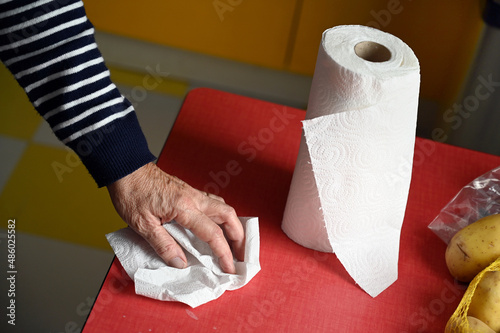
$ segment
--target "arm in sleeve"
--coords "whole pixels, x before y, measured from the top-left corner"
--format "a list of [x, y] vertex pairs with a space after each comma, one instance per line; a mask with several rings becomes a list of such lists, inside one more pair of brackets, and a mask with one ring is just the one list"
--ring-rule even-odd
[[109, 71], [104, 62], [94, 38], [94, 28], [86, 16], [82, 1], [78, 0], [0, 0], [0, 59], [7, 67], [27, 94], [34, 107], [49, 124], [58, 138], [77, 153], [99, 187], [108, 185], [156, 159], [149, 150], [147, 143], [139, 124], [133, 107], [110, 80]]

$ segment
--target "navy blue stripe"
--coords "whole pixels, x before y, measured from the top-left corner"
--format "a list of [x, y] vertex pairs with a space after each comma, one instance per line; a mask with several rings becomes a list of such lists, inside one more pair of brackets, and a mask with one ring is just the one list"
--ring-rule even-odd
[[155, 157], [149, 151], [146, 140], [141, 130], [135, 113], [131, 112], [126, 117], [118, 119], [112, 123], [102, 128], [87, 134], [77, 140], [72, 141], [67, 145], [74, 150], [80, 157], [99, 187], [107, 185], [131, 173], [147, 163], [154, 161]]
[[[85, 17], [85, 13], [83, 7], [62, 14], [58, 16], [42, 22], [35, 26], [15, 31], [4, 35], [0, 35], [0, 45], [4, 45], [17, 42], [24, 39], [34, 37], [44, 32], [57, 27], [63, 24], [73, 20]], [[84, 23], [70, 27], [31, 42], [27, 44], [21, 45], [9, 50], [1, 51], [0, 57], [4, 62], [21, 54], [25, 54], [48, 46], [93, 27], [91, 23], [88, 20]]]
[[[68, 52], [91, 43], [94, 41], [91, 35], [89, 35], [51, 49], [47, 51], [14, 63], [8, 66], [13, 73], [17, 73], [57, 57]], [[10, 50], [0, 53], [0, 56], [4, 61], [15, 57], [21, 54], [25, 54], [42, 49], [48, 46], [52, 45], [65, 39], [69, 36], [76, 35], [83, 32], [88, 29], [90, 25], [85, 24], [69, 28], [50, 36], [24, 46], [18, 47], [17, 50]]]
[[[148, 149], [146, 140], [140, 128], [135, 112], [131, 112], [127, 116], [116, 119], [104, 127], [90, 132], [68, 142], [67, 145], [77, 153], [99, 186], [107, 185], [123, 177], [155, 159]], [[31, 90], [28, 94], [29, 99], [33, 102], [54, 92], [75, 84], [75, 90], [54, 95], [35, 108], [42, 116], [80, 98], [89, 98], [90, 94], [112, 85], [109, 75], [95, 82], [82, 86], [80, 82], [108, 70], [103, 62], [78, 72], [55, 79]], [[93, 59], [101, 57], [100, 51], [94, 49], [68, 59], [61, 60], [64, 55], [95, 42], [93, 35], [76, 39], [51, 50], [27, 58], [7, 66], [12, 73], [18, 73], [55, 59], [59, 60], [51, 65], [18, 78], [18, 83], [24, 88], [50, 75], [75, 67]], [[13, 49], [0, 52], [0, 59], [4, 62], [15, 57], [28, 54], [77, 35], [91, 28], [92, 24], [88, 21], [66, 29]], [[16, 42], [78, 18], [87, 18], [82, 7], [51, 18], [33, 26], [0, 36], [0, 47]], [[112, 115], [125, 111], [131, 104], [126, 98], [123, 102], [105, 108], [83, 118], [73, 124], [55, 131], [57, 135], [62, 141]], [[115, 86], [106, 93], [55, 114], [47, 119], [51, 128], [81, 115], [92, 108], [116, 98], [121, 98], [121, 94]], [[0, 30], [29, 20], [40, 15], [79, 1], [80, 0], [58, 0], [21, 13], [17, 15], [0, 20]], [[0, 13], [35, 1], [28, 0], [16, 0], [0, 6]]]
[[[0, 4], [0, 12], [4, 12], [23, 7], [26, 5], [36, 2], [37, 1], [29, 0], [16, 0], [2, 4]], [[76, 2], [79, 0], [55, 0], [40, 6], [36, 7], [40, 10], [47, 11], [51, 11], [57, 6], [59, 7], [65, 5]]]
[[53, 91], [55, 87], [66, 87], [71, 85], [78, 84], [81, 80], [85, 78], [92, 77], [103, 72], [107, 70], [103, 63], [101, 63], [96, 65], [89, 67], [79, 72], [73, 74], [67, 75], [62, 76], [56, 79], [51, 80], [44, 84], [32, 90], [28, 93], [31, 99], [34, 101], [44, 96]]
[[[82, 97], [93, 93], [111, 84], [109, 77], [106, 77], [92, 84], [79, 87], [78, 89], [73, 91], [58, 95], [40, 104], [37, 108], [40, 114], [44, 115], [54, 109], [66, 103], [71, 101], [76, 100]], [[82, 79], [86, 79], [88, 77], [82, 77]], [[31, 96], [29, 94], [30, 99], [31, 101]]]
[[[49, 14], [51, 11], [65, 7], [63, 6], [58, 6], [53, 2], [46, 3], [47, 4], [33, 8], [29, 10], [21, 12], [20, 13], [3, 18], [1, 23], [2, 29], [6, 27], [10, 27], [27, 22], [36, 18], [43, 18], [44, 15]], [[47, 30], [46, 26], [52, 19], [44, 20], [36, 24], [30, 25], [23, 29], [18, 30], [13, 32], [17, 36], [22, 38], [26, 38], [34, 35], [41, 31]], [[60, 19], [61, 20], [63, 15], [59, 15]]]
[[123, 103], [108, 107], [101, 110], [87, 117], [82, 121], [77, 122], [67, 127], [62, 128], [56, 131], [55, 132], [56, 136], [62, 140], [66, 139], [68, 137], [74, 133], [79, 131], [85, 128], [91, 124], [95, 124], [104, 119], [116, 113], [127, 109], [129, 105], [126, 100]]
[[[76, 117], [82, 113], [96, 106], [100, 105], [113, 99], [122, 97], [120, 93], [117, 89], [113, 89], [97, 98], [95, 98], [73, 107], [62, 111], [54, 115], [48, 119], [49, 124], [53, 127], [67, 120], [72, 119]], [[113, 113], [120, 112], [127, 108], [130, 104], [127, 100], [126, 104], [118, 104], [112, 108], [109, 108], [105, 111], [98, 111], [101, 112], [111, 112], [107, 115], [111, 115]], [[76, 131], [89, 125], [90, 121], [85, 117], [82, 123], [80, 121], [79, 128], [74, 130]]]
[[[99, 58], [101, 55], [98, 49], [96, 48], [82, 54], [78, 55], [63, 61], [55, 63], [47, 67], [33, 73], [25, 75], [18, 80], [21, 85], [25, 87], [46, 77], [50, 75], [64, 70], [70, 68], [74, 67], [89, 60]], [[37, 65], [42, 64], [36, 61], [39, 57], [33, 57], [28, 60], [21, 62], [26, 65], [26, 68], [32, 68]], [[78, 46], [78, 48], [86, 45], [83, 44]]]
[[[41, 21], [40, 22], [12, 32], [19, 39], [27, 38], [52, 28], [59, 23], [69, 21], [75, 18], [85, 17], [85, 10], [82, 6], [65, 13], [60, 14], [57, 16]], [[40, 18], [54, 10], [61, 9], [67, 6], [80, 2], [77, 0], [72, 0], [63, 5], [56, 2], [58, 1], [53, 1], [38, 7], [10, 16], [4, 18], [0, 20], [0, 28], [3, 29], [27, 22], [36, 18]], [[3, 9], [1, 12], [5, 12]], [[5, 36], [3, 33], [1, 36]]]

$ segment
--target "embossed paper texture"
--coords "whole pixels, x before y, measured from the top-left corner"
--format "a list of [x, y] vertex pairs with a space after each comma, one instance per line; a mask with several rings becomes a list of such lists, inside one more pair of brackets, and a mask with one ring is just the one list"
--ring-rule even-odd
[[[311, 89], [306, 119], [303, 123], [303, 135], [283, 220], [282, 228], [291, 239], [304, 246], [326, 252], [334, 252], [357, 284], [374, 298], [397, 279], [400, 234], [405, 212], [411, 178], [420, 78], [418, 60], [408, 46], [396, 37], [372, 28], [357, 26], [341, 26], [324, 31]], [[372, 41], [384, 46], [390, 53], [390, 59], [379, 62], [365, 60], [355, 53], [354, 47], [362, 41]]]
[[174, 222], [166, 224], [163, 226], [184, 250], [188, 261], [188, 267], [184, 269], [173, 268], [166, 265], [147, 242], [130, 228], [124, 228], [109, 234], [106, 236], [121, 264], [134, 283], [136, 294], [164, 301], [178, 301], [196, 307], [220, 297], [227, 290], [233, 290], [243, 287], [260, 271], [259, 255], [260, 245], [258, 218], [247, 218], [239, 217], [245, 230], [245, 257], [243, 262], [235, 261], [236, 274], [227, 274], [222, 271], [215, 256], [207, 243], [200, 240], [191, 232]]

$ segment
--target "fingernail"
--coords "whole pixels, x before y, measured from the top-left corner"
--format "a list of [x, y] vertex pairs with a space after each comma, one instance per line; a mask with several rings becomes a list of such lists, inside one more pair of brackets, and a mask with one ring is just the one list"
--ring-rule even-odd
[[186, 264], [180, 257], [175, 257], [174, 259], [170, 260], [170, 266], [176, 268], [181, 269], [185, 268]]
[[225, 268], [226, 269], [223, 269], [226, 273], [231, 274], [236, 274], [236, 272], [235, 268], [234, 263], [231, 262], [228, 267], [227, 265]]

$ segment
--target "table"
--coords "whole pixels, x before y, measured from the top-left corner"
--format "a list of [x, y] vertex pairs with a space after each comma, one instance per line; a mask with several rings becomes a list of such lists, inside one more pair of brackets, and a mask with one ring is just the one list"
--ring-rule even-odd
[[402, 230], [398, 280], [374, 299], [357, 286], [334, 255], [310, 250], [295, 243], [282, 232], [280, 226], [298, 150], [305, 111], [206, 88], [199, 88], [189, 93], [159, 158], [158, 165], [167, 172], [175, 175], [197, 188], [220, 195], [242, 216], [258, 216], [260, 220], [262, 270], [250, 283], [241, 289], [224, 293], [220, 298], [194, 309], [181, 303], [163, 302], [136, 295], [133, 284], [115, 257], [84, 327], [84, 332], [398, 332], [443, 332], [447, 321], [459, 302], [466, 286], [456, 283], [447, 270], [444, 257], [446, 245], [426, 227], [445, 205], [468, 182], [500, 164], [500, 157], [464, 149], [420, 138], [416, 142], [413, 174], [407, 208]]

